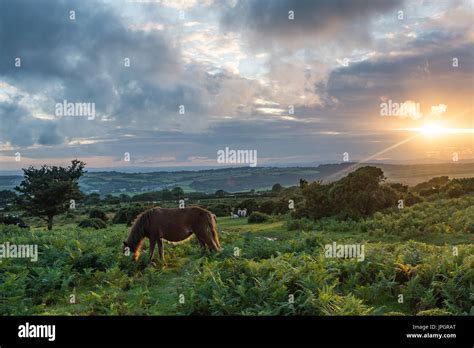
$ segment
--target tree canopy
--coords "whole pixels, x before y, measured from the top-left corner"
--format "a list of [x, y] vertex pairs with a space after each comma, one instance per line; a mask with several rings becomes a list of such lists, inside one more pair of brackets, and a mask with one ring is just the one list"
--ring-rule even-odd
[[78, 179], [85, 173], [84, 169], [85, 163], [76, 159], [72, 161], [70, 166], [66, 167], [42, 165], [39, 169], [32, 166], [23, 169], [24, 175], [24, 180], [14, 189], [20, 193], [18, 198], [18, 202], [20, 206], [34, 216], [38, 216], [44, 218], [47, 222], [48, 230], [52, 229], [54, 216], [65, 212], [74, 206], [74, 201], [84, 198], [79, 188]]

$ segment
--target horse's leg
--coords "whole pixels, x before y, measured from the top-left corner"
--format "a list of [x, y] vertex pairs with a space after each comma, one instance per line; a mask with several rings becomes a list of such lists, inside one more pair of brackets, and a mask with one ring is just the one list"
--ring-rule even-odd
[[198, 234], [200, 235], [203, 240], [205, 244], [209, 249], [210, 251], [215, 250], [216, 247], [215, 246], [213, 242], [212, 238], [209, 233], [207, 227], [205, 228], [201, 228], [198, 230]]
[[194, 233], [196, 237], [196, 238], [198, 241], [202, 252], [204, 252], [206, 247], [206, 245], [204, 241], [201, 236], [197, 233]]
[[149, 238], [150, 242], [150, 250], [149, 263], [153, 262], [152, 261], [152, 260], [154, 253], [156, 241], [154, 237], [151, 237]]
[[164, 259], [164, 255], [163, 242], [161, 238], [158, 238], [157, 242], [158, 246], [159, 256], [162, 263], [164, 264], [165, 260]]

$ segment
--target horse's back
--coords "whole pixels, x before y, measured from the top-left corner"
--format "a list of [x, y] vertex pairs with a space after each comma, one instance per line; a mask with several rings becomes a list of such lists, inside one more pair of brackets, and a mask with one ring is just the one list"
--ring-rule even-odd
[[180, 208], [154, 208], [154, 218], [153, 224], [160, 236], [170, 241], [180, 241], [189, 237], [193, 232], [195, 233], [197, 229], [206, 227], [208, 223], [208, 217], [212, 216], [210, 212], [202, 208], [193, 206], [192, 207]]

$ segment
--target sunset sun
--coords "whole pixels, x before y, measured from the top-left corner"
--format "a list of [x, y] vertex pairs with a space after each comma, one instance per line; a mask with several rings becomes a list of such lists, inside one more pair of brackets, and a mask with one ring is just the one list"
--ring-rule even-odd
[[414, 128], [405, 128], [401, 130], [404, 130], [414, 132], [427, 137], [431, 137], [454, 134], [474, 134], [474, 128], [452, 128], [443, 126], [440, 121], [431, 121], [424, 124], [423, 126]]
[[430, 122], [426, 124], [423, 127], [419, 128], [419, 132], [423, 135], [428, 136], [434, 136], [448, 133], [448, 129], [442, 126], [441, 123], [437, 122]]

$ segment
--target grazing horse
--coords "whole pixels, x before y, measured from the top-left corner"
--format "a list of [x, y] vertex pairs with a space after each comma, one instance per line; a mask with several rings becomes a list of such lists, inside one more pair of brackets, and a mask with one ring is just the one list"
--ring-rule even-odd
[[149, 262], [151, 262], [154, 252], [155, 244], [158, 244], [159, 255], [162, 262], [164, 262], [163, 239], [173, 242], [178, 242], [186, 240], [194, 233], [196, 236], [200, 245], [204, 251], [207, 247], [211, 250], [218, 251], [221, 249], [219, 241], [215, 216], [209, 211], [199, 207], [178, 208], [174, 209], [155, 207], [144, 212], [139, 215], [132, 226], [127, 240], [123, 242], [124, 246], [124, 251], [128, 250], [133, 253], [133, 260], [135, 261], [139, 258], [144, 239], [148, 236], [150, 243], [150, 253]]

